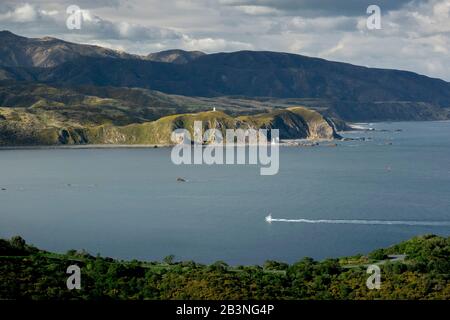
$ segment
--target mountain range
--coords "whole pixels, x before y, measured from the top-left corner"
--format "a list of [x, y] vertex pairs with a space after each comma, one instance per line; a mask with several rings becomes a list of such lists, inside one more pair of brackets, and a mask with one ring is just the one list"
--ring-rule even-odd
[[[153, 121], [160, 117], [178, 113], [210, 110], [212, 104], [222, 106], [223, 111], [237, 115], [271, 112], [276, 109], [301, 105], [316, 110], [326, 117], [337, 121], [427, 120], [450, 119], [450, 82], [405, 71], [370, 68], [288, 53], [261, 51], [244, 51], [208, 54], [198, 51], [171, 50], [143, 55], [136, 55], [91, 45], [73, 43], [50, 37], [38, 38], [28, 38], [16, 35], [8, 31], [0, 31], [0, 108], [58, 108], [79, 116], [84, 101], [101, 101], [101, 109], [97, 104], [98, 114], [92, 119], [101, 118], [104, 122], [106, 113], [116, 111], [106, 117], [114, 124], [127, 125], [134, 122]], [[117, 118], [118, 110], [126, 110], [126, 116]], [[72, 99], [78, 95], [78, 102], [74, 104]]]

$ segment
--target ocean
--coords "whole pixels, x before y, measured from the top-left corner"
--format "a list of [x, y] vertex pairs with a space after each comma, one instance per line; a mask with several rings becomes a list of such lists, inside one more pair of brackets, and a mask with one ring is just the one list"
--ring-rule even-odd
[[[267, 260], [277, 260], [292, 263], [306, 256], [318, 259], [365, 253], [423, 234], [450, 236], [450, 121], [435, 122], [398, 122], [365, 124], [377, 130], [348, 132], [342, 135], [356, 140], [338, 141], [334, 148], [325, 142], [313, 147], [281, 147], [279, 173], [272, 176], [261, 176], [258, 165], [174, 165], [170, 158], [170, 148], [63, 149], [59, 148], [27, 149], [0, 149], [0, 189], [0, 219], [0, 237], [7, 238], [18, 234], [39, 248], [62, 253], [70, 249], [84, 249], [93, 254], [123, 259], [158, 260], [173, 254], [176, 260], [190, 260], [206, 263], [222, 260], [230, 264], [260, 264]], [[273, 220], [269, 223], [265, 218], [270, 214]], [[181, 176], [186, 182], [176, 181]]]

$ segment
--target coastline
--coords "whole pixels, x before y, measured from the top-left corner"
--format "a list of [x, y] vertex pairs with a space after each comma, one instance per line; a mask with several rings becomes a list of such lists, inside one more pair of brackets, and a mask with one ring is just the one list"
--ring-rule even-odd
[[144, 145], [138, 144], [134, 145], [130, 144], [129, 145], [119, 144], [87, 144], [81, 145], [40, 145], [18, 146], [0, 146], [0, 150], [30, 150], [37, 149], [35, 150], [62, 149], [139, 149], [162, 148], [166, 148], [171, 147], [174, 145], [166, 144], [158, 144]]
[[[177, 144], [74, 144], [70, 145], [28, 145], [18, 146], [10, 145], [0, 146], [0, 150], [20, 150], [41, 149], [45, 150], [50, 149], [146, 149], [169, 148], [174, 146]], [[278, 146], [283, 147], [290, 147], [294, 146], [298, 147], [307, 146], [311, 146], [311, 144], [318, 144], [322, 142], [327, 142], [340, 141], [343, 139], [285, 139], [279, 141]], [[234, 147], [241, 147], [248, 146], [251, 144], [234, 144]], [[202, 145], [207, 147], [207, 144]]]

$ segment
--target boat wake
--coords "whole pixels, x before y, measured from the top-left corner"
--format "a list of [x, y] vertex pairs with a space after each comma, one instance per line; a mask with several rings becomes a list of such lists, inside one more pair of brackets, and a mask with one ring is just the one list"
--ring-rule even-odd
[[361, 220], [353, 219], [355, 220], [337, 219], [283, 219], [273, 218], [270, 213], [265, 219], [266, 223], [279, 222], [297, 223], [320, 224], [347, 224], [370, 225], [393, 225], [416, 226], [434, 226], [438, 227], [445, 226], [450, 226], [450, 221], [424, 221], [402, 220]]

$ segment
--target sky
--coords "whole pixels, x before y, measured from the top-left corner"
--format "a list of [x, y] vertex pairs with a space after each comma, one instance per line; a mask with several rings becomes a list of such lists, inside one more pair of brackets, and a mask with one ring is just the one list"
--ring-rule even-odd
[[[0, 4], [0, 30], [9, 30], [17, 34], [29, 37], [51, 36], [74, 42], [93, 44], [142, 55], [168, 49], [200, 50], [208, 53], [244, 50], [264, 50], [294, 53], [366, 66], [407, 70], [450, 81], [450, 0], [260, 0], [80, 0], [52, 0], [32, 1], [2, 0]], [[77, 5], [81, 10], [83, 19], [79, 30], [69, 30], [66, 25], [67, 14], [66, 10], [69, 5]], [[366, 9], [374, 3], [381, 8], [381, 29], [368, 29], [366, 22], [369, 16]]]

